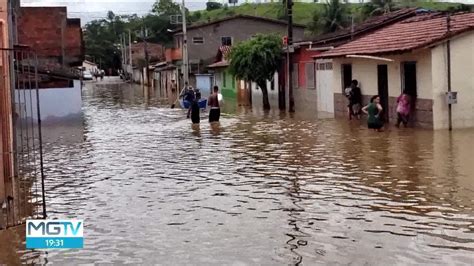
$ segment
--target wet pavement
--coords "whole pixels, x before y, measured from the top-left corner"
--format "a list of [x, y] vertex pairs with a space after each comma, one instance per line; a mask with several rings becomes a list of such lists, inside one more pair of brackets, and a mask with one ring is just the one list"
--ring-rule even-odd
[[292, 116], [243, 110], [224, 115], [219, 126], [210, 127], [204, 115], [200, 127], [191, 127], [182, 109], [169, 109], [169, 104], [152, 98], [147, 100], [141, 88], [123, 84], [102, 83], [98, 85], [88, 84], [83, 93], [84, 122], [77, 126], [61, 127], [60, 133], [46, 135], [45, 159], [48, 211], [51, 218], [80, 218], [85, 220], [85, 248], [80, 250], [24, 251], [20, 240], [25, 231], [0, 235], [15, 244], [18, 248], [0, 249], [0, 262], [49, 263], [60, 265], [85, 263], [191, 265], [334, 265], [453, 264], [472, 264], [474, 260], [474, 154], [473, 130], [462, 130], [451, 133], [406, 129], [377, 133], [368, 131], [362, 122], [315, 118], [314, 114]]

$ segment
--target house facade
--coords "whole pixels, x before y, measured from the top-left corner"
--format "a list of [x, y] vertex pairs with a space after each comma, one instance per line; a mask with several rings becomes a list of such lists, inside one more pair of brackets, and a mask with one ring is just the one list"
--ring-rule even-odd
[[[287, 30], [287, 26], [286, 22], [278, 20], [245, 15], [238, 15], [202, 24], [192, 25], [187, 28], [187, 36], [190, 77], [190, 81], [191, 85], [195, 86], [195, 79], [192, 74], [199, 74], [207, 72], [207, 66], [215, 62], [216, 52], [221, 46], [232, 46], [238, 43], [249, 39], [258, 34], [263, 34], [274, 33], [282, 36], [286, 35]], [[176, 50], [182, 50], [183, 36], [181, 31], [177, 31], [174, 36], [174, 48], [170, 49], [170, 54], [179, 55], [174, 57], [172, 62], [180, 67], [182, 63], [181, 53]], [[294, 41], [303, 40], [305, 27], [301, 25], [294, 25]]]
[[[348, 28], [340, 30], [336, 32], [322, 35], [312, 39], [306, 39], [299, 42], [295, 42], [295, 51], [292, 58], [293, 70], [292, 75], [293, 89], [297, 111], [310, 113], [321, 112], [326, 112], [332, 114], [334, 109], [333, 104], [333, 95], [325, 93], [330, 87], [333, 78], [332, 59], [322, 59], [314, 60], [315, 57], [323, 52], [330, 50], [379, 29], [416, 15], [416, 8], [407, 8], [370, 18], [360, 23]], [[288, 75], [284, 74], [281, 84], [286, 84], [284, 78]]]
[[379, 30], [327, 52], [321, 54], [317, 58], [332, 59], [333, 77], [330, 91], [334, 96], [334, 111], [337, 116], [345, 116], [347, 103], [343, 91], [352, 79], [358, 79], [364, 98], [364, 105], [368, 103], [370, 97], [374, 95], [380, 95], [385, 117], [391, 123], [396, 119], [396, 99], [404, 91], [411, 96], [412, 109], [410, 123], [415, 126], [438, 129], [448, 128], [448, 105], [446, 99], [446, 93], [448, 89], [448, 52], [447, 43], [450, 42], [451, 70], [451, 84], [452, 90], [458, 92], [458, 103], [452, 105], [452, 120], [453, 128], [474, 127], [474, 81], [472, 73], [474, 73], [474, 13], [454, 14], [448, 19], [446, 15], [433, 13], [415, 16]]

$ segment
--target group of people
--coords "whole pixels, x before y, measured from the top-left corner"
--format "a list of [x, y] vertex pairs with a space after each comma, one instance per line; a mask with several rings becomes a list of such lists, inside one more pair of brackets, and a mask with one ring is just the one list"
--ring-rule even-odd
[[[189, 86], [187, 81], [183, 90], [179, 97], [191, 103], [188, 109], [187, 114], [187, 119], [191, 118], [192, 123], [196, 124], [200, 123], [200, 108], [199, 103], [201, 99], [201, 92], [197, 89], [192, 88], [194, 87]], [[218, 86], [214, 86], [211, 94], [208, 98], [207, 104], [210, 108], [209, 115], [209, 122], [211, 123], [215, 122], [219, 122], [220, 115], [219, 91]]]
[[[362, 107], [362, 95], [361, 90], [358, 86], [358, 80], [352, 80], [350, 88], [346, 89], [345, 93], [349, 101], [348, 110], [349, 120], [352, 120], [353, 116], [360, 120], [361, 112], [367, 115], [367, 120], [368, 128], [377, 131], [383, 130], [384, 125], [383, 108], [380, 102], [380, 96], [376, 95], [372, 96], [368, 105]], [[411, 107], [411, 99], [406, 89], [397, 99], [397, 106], [396, 110], [397, 114], [397, 121], [395, 125], [399, 127], [402, 122], [406, 128], [408, 124]]]
[[93, 73], [93, 75], [96, 81], [100, 78], [101, 82], [102, 81], [105, 75], [105, 71], [103, 70], [96, 69]]

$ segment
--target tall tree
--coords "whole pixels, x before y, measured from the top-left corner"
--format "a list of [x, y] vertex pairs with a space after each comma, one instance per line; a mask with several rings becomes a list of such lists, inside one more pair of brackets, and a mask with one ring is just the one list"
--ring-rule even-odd
[[337, 30], [345, 28], [349, 23], [350, 20], [348, 14], [347, 10], [346, 5], [339, 0], [327, 0], [321, 13], [317, 11], [313, 14], [313, 19], [309, 26], [309, 30], [314, 34], [333, 32]]
[[164, 16], [177, 15], [181, 14], [181, 10], [180, 5], [176, 3], [171, 0], [157, 0], [154, 4], [152, 10], [152, 12], [156, 14], [157, 15]]
[[262, 92], [263, 100], [263, 107], [266, 111], [270, 109], [270, 105], [268, 95], [267, 80], [272, 80], [275, 73], [280, 67], [282, 61], [281, 60], [282, 47], [281, 38], [276, 35], [257, 35], [256, 37], [240, 43], [233, 48], [230, 54], [230, 71], [236, 78], [254, 82], [259, 86]]

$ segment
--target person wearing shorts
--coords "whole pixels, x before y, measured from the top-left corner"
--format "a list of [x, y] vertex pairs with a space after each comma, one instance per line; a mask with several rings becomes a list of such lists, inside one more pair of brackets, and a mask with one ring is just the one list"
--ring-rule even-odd
[[209, 96], [208, 101], [208, 106], [210, 106], [209, 118], [209, 122], [211, 123], [215, 122], [219, 122], [220, 116], [220, 110], [218, 94], [218, 86], [214, 86], [213, 91], [213, 93]]

